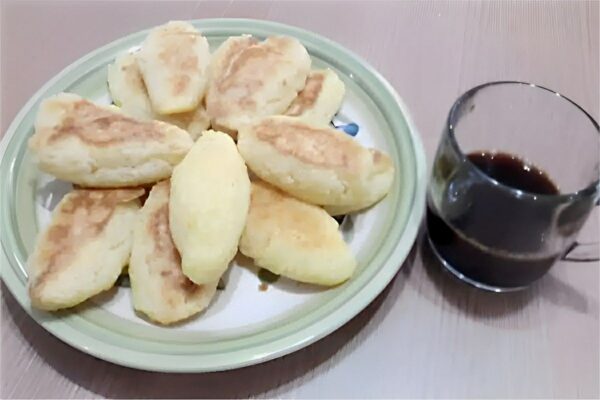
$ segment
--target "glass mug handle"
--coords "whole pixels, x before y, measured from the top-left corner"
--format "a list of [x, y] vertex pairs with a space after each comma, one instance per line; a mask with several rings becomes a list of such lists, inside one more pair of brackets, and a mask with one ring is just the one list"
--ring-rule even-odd
[[595, 242], [583, 243], [576, 241], [568, 247], [561, 260], [575, 262], [589, 262], [600, 261], [599, 252], [600, 251], [599, 242]]
[[[578, 262], [591, 262], [600, 261], [600, 244], [598, 241], [594, 242], [586, 242], [584, 243], [576, 241], [569, 246], [563, 255], [561, 259], [565, 261]], [[600, 199], [597, 200], [596, 206], [600, 206]]]

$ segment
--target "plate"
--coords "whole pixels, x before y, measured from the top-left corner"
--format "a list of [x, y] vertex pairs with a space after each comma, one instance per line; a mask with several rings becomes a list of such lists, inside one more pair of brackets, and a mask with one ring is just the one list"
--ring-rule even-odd
[[393, 158], [397, 171], [392, 190], [384, 200], [367, 211], [347, 217], [342, 224], [344, 235], [356, 257], [359, 265], [355, 276], [343, 285], [328, 290], [324, 290], [282, 279], [261, 291], [255, 267], [246, 260], [237, 257], [227, 274], [227, 286], [217, 296], [207, 311], [186, 323], [166, 328], [153, 325], [133, 313], [129, 289], [121, 288], [107, 292], [74, 309], [51, 314], [32, 309], [27, 294], [26, 260], [33, 247], [37, 232], [48, 223], [50, 212], [70, 186], [38, 171], [27, 148], [27, 140], [32, 134], [35, 114], [42, 99], [62, 91], [72, 92], [101, 103], [110, 103], [106, 81], [106, 67], [119, 54], [137, 49], [149, 31], [138, 32], [113, 42], [88, 54], [63, 70], [38, 91], [21, 110], [9, 128], [1, 143], [0, 181], [3, 186], [0, 196], [0, 236], [2, 247], [2, 279], [23, 308], [44, 328], [63, 341], [89, 354], [114, 363], [139, 369], [169, 372], [200, 372], [224, 370], [255, 364], [293, 352], [327, 335], [348, 321], [365, 307], [384, 289], [400, 268], [415, 240], [425, 204], [426, 166], [422, 144], [405, 106], [388, 82], [363, 60], [334, 42], [310, 32], [278, 23], [241, 19], [212, 19], [191, 21], [208, 39], [212, 51], [229, 36], [249, 34], [262, 38], [272, 35], [286, 35], [298, 38], [310, 53], [314, 67], [329, 67], [336, 71], [346, 86], [346, 97], [334, 123], [365, 145], [385, 150]]

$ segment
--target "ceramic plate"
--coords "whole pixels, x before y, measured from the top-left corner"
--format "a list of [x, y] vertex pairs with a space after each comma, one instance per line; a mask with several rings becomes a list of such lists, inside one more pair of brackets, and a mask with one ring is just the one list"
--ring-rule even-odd
[[404, 105], [391, 86], [368, 64], [336, 43], [312, 33], [294, 27], [263, 21], [235, 19], [214, 19], [191, 22], [208, 38], [212, 51], [229, 36], [248, 34], [261, 38], [276, 34], [296, 37], [307, 47], [315, 67], [333, 68], [345, 83], [347, 93], [341, 110], [334, 122], [362, 144], [384, 150], [393, 158], [397, 173], [391, 192], [382, 202], [365, 212], [347, 217], [342, 226], [345, 237], [357, 258], [359, 267], [354, 277], [348, 282], [333, 289], [323, 290], [281, 279], [264, 290], [259, 289], [260, 284], [255, 267], [238, 258], [227, 272], [227, 288], [219, 292], [207, 311], [183, 324], [167, 328], [152, 325], [134, 314], [128, 287], [112, 290], [72, 310], [51, 314], [33, 310], [28, 301], [26, 263], [38, 231], [48, 223], [51, 210], [72, 186], [37, 171], [27, 147], [27, 140], [33, 132], [33, 122], [40, 100], [62, 91], [73, 92], [101, 103], [110, 103], [106, 85], [107, 66], [119, 54], [137, 50], [148, 31], [135, 33], [96, 50], [66, 68], [39, 90], [18, 114], [1, 142], [0, 180], [2, 184], [0, 210], [2, 254], [2, 278], [22, 307], [40, 324], [58, 338], [83, 351], [108, 361], [135, 368], [168, 372], [195, 372], [223, 370], [255, 364], [295, 351], [327, 335], [348, 321], [365, 307], [383, 290], [400, 268], [415, 239], [425, 203], [425, 157], [419, 137]]

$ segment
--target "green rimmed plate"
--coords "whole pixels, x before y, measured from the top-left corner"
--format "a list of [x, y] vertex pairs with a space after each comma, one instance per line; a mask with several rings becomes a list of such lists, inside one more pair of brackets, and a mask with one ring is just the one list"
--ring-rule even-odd
[[328, 67], [334, 69], [346, 84], [347, 95], [338, 117], [339, 121], [356, 123], [360, 129], [355, 139], [366, 145], [385, 150], [394, 160], [397, 172], [392, 191], [382, 202], [365, 212], [351, 216], [343, 224], [344, 235], [357, 257], [359, 268], [352, 280], [334, 289], [321, 290], [282, 279], [263, 292], [253, 266], [238, 258], [228, 272], [226, 289], [218, 294], [210, 308], [198, 317], [178, 326], [166, 328], [151, 325], [133, 313], [128, 289], [122, 288], [100, 296], [74, 310], [52, 314], [38, 312], [30, 307], [26, 287], [26, 261], [38, 230], [48, 223], [50, 211], [71, 186], [37, 171], [27, 147], [27, 141], [33, 130], [33, 123], [39, 102], [50, 95], [63, 91], [73, 92], [98, 102], [109, 103], [106, 81], [106, 67], [118, 54], [136, 50], [148, 31], [135, 33], [96, 50], [69, 66], [40, 89], [18, 114], [1, 142], [0, 180], [3, 184], [0, 206], [2, 279], [25, 310], [48, 331], [72, 346], [100, 358], [129, 367], [167, 372], [198, 372], [224, 370], [258, 363], [295, 351], [327, 335], [355, 316], [381, 292], [402, 265], [415, 239], [425, 204], [426, 169], [424, 152], [416, 130], [404, 105], [391, 86], [368, 64], [334, 42], [301, 29], [271, 22], [239, 19], [214, 19], [191, 21], [208, 39], [213, 50], [230, 35], [250, 34], [260, 38], [276, 34], [296, 37], [305, 45], [312, 57], [314, 67]]

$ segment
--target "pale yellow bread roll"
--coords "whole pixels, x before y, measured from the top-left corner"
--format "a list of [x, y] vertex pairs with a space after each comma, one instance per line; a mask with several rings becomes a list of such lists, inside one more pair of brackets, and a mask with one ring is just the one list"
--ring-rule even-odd
[[206, 308], [215, 294], [218, 280], [209, 284], [197, 285], [188, 279], [182, 272], [180, 256], [171, 237], [169, 225], [169, 198], [170, 188], [169, 181], [163, 181], [156, 184], [152, 189], [140, 212], [135, 225], [131, 258], [129, 264], [129, 274], [134, 308], [148, 316], [152, 320], [161, 324], [171, 324], [188, 318]]
[[299, 93], [285, 113], [285, 115], [297, 117], [310, 123], [320, 125], [326, 125], [330, 123], [333, 117], [341, 107], [345, 93], [345, 88], [344, 84], [339, 78], [335, 72], [330, 69], [312, 70], [306, 81], [305, 87]]
[[87, 190], [79, 189], [66, 194], [53, 211], [50, 224], [38, 236], [34, 250], [28, 260], [29, 284], [29, 295], [33, 307], [46, 310], [55, 310], [72, 307], [101, 292], [111, 288], [129, 259], [131, 248], [133, 227], [140, 205], [138, 198], [144, 193], [144, 189]]
[[288, 193], [311, 204], [344, 208], [345, 212], [363, 209], [377, 202], [387, 194], [393, 181], [394, 169], [391, 159], [385, 154], [377, 150], [365, 148], [346, 134], [332, 128], [310, 124], [289, 116], [272, 116], [239, 130], [238, 149], [252, 172], [262, 179]]
[[169, 222], [173, 240], [182, 257], [182, 271], [189, 279], [198, 284], [207, 284], [218, 280], [225, 271], [237, 251], [237, 245], [246, 221], [250, 198], [250, 183], [246, 167], [231, 137], [225, 133], [207, 130], [196, 142], [184, 159], [174, 170], [171, 180], [171, 192], [169, 206]]
[[248, 257], [252, 258], [257, 266], [267, 269], [274, 273], [302, 282], [330, 286], [338, 284], [350, 278], [356, 267], [356, 262], [350, 249], [344, 241], [337, 222], [320, 207], [303, 202], [263, 182], [253, 180], [250, 210], [245, 229], [239, 244], [240, 251]]
[[40, 169], [63, 180], [90, 187], [116, 187], [135, 186], [155, 182], [169, 177], [173, 168], [184, 156], [194, 143], [187, 132], [175, 126], [160, 121], [142, 121], [129, 117], [108, 107], [100, 106], [73, 94], [62, 93], [44, 100], [41, 104], [35, 121], [35, 134], [29, 139], [29, 147], [36, 157]]
[[175, 114], [157, 114], [153, 109], [140, 71], [134, 54], [124, 54], [117, 57], [114, 63], [108, 66], [108, 85], [112, 100], [125, 115], [144, 120], [160, 120], [177, 126], [187, 131], [195, 141], [210, 125], [210, 119], [202, 102], [194, 110]]
[[205, 94], [207, 82], [207, 70], [210, 59], [210, 54], [208, 42], [190, 23], [179, 21], [172, 21], [164, 25], [159, 26], [150, 31], [136, 56], [154, 111], [160, 114], [169, 114], [185, 112], [196, 109]]
[[213, 55], [210, 68], [210, 82], [206, 97], [206, 106], [213, 128], [225, 131], [234, 137], [238, 129], [256, 118], [285, 112], [299, 91], [303, 88], [310, 69], [311, 60], [304, 46], [296, 39], [288, 37], [270, 37], [261, 43], [250, 37], [229, 37]]

